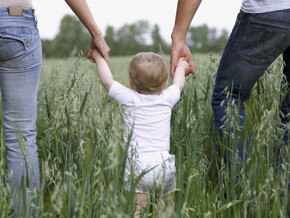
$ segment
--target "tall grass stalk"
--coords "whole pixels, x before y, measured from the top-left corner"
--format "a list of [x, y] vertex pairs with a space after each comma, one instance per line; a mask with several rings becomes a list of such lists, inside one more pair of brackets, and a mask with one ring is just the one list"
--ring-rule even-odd
[[[289, 126], [283, 126], [279, 120], [281, 101], [288, 89], [279, 82], [283, 79], [281, 59], [272, 65], [256, 85], [246, 106], [247, 115], [243, 132], [239, 127], [237, 108], [230, 107], [228, 120], [235, 130], [229, 133], [231, 148], [227, 150], [232, 157], [232, 162], [224, 162], [217, 150], [218, 139], [214, 125], [211, 104], [211, 95], [219, 59], [218, 55], [206, 55], [196, 57], [197, 74], [189, 77], [179, 103], [173, 109], [171, 125], [171, 152], [176, 158], [176, 180], [178, 189], [175, 195], [175, 210], [171, 217], [287, 217], [289, 208], [288, 190], [289, 176], [289, 148], [283, 145], [283, 133]], [[87, 64], [82, 58], [63, 60], [45, 60], [38, 98], [39, 111], [37, 124], [41, 179], [41, 189], [37, 211], [41, 217], [132, 217], [135, 209], [134, 196], [134, 184], [127, 190], [124, 183], [124, 168], [127, 150], [127, 146], [123, 141], [123, 119], [121, 106], [109, 98], [97, 79], [95, 66]], [[0, 152], [0, 216], [10, 217], [9, 209], [12, 204], [5, 158], [6, 156], [2, 133]], [[128, 84], [128, 66], [129, 58], [123, 57], [110, 60], [115, 78], [124, 84]], [[235, 170], [237, 146], [241, 140], [245, 142], [250, 135], [253, 146], [246, 159], [242, 164], [242, 169], [239, 173]], [[148, 207], [143, 212], [143, 217], [156, 217], [155, 212], [157, 208], [156, 199], [152, 198]], [[26, 203], [26, 211], [31, 211], [33, 205]]]

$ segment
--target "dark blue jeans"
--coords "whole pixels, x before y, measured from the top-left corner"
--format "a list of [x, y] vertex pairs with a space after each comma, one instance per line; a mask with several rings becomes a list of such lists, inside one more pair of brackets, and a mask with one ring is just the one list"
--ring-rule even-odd
[[[251, 91], [257, 80], [261, 77], [272, 62], [282, 53], [285, 64], [284, 71], [288, 84], [290, 80], [290, 9], [279, 11], [255, 14], [249, 14], [241, 11], [238, 15], [236, 22], [223, 53], [217, 73], [212, 99], [212, 106], [214, 115], [214, 119], [221, 138], [226, 124], [226, 117], [228, 112], [227, 108], [230, 103], [238, 106], [239, 120], [240, 125], [243, 126], [245, 115], [244, 101], [248, 99]], [[281, 110], [283, 114], [281, 121], [285, 123], [289, 121], [290, 103], [289, 95], [287, 96], [283, 103]], [[243, 145], [239, 145], [238, 152], [240, 158], [244, 159]], [[227, 89], [230, 91], [225, 91]]]

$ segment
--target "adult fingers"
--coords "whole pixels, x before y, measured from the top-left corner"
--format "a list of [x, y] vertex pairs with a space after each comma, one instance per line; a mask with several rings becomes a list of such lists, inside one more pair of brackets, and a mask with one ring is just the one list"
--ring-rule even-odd
[[195, 74], [195, 69], [191, 67], [189, 67], [185, 69], [185, 74], [186, 76], [190, 74]]
[[178, 65], [179, 57], [177, 53], [172, 51], [171, 53], [170, 62], [170, 73], [173, 78], [174, 76], [174, 75], [177, 65]]
[[92, 38], [90, 47], [91, 47], [89, 52], [88, 54], [88, 58], [90, 59], [94, 49], [97, 49], [103, 58], [104, 58], [108, 65], [109, 65], [109, 55], [110, 49], [109, 47], [103, 38], [97, 38], [99, 39], [93, 38]]
[[107, 45], [105, 41], [103, 41], [99, 46], [98, 44], [97, 48], [100, 53], [107, 63], [109, 66], [109, 55], [110, 49]]
[[176, 66], [178, 65], [171, 63], [170, 68], [170, 73], [172, 77], [174, 77], [174, 73], [176, 69]]
[[95, 63], [95, 61], [93, 57], [92, 56], [94, 49], [92, 48], [91, 47], [87, 55], [87, 59], [88, 59], [93, 63]]
[[109, 53], [110, 49], [109, 49], [105, 52], [103, 53], [105, 54], [102, 54], [104, 58], [108, 65], [109, 65], [110, 60], [109, 59]]

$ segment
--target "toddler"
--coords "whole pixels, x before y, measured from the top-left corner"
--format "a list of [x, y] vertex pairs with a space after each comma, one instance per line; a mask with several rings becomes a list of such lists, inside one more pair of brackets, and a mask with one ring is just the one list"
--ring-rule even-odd
[[[108, 65], [101, 55], [95, 50], [92, 57], [96, 60], [99, 77], [102, 84], [108, 92], [109, 96], [121, 103], [124, 108], [125, 131], [124, 136], [125, 143], [129, 143], [128, 155], [126, 163], [125, 178], [128, 184], [133, 175], [137, 179], [136, 192], [135, 198], [137, 205], [134, 217], [139, 217], [141, 209], [147, 205], [148, 192], [153, 190], [161, 205], [159, 205], [159, 212], [164, 212], [165, 207], [164, 203], [170, 199], [170, 194], [174, 192], [176, 188], [175, 179], [175, 162], [174, 155], [169, 154], [170, 144], [170, 126], [171, 112], [172, 108], [178, 101], [185, 82], [185, 70], [189, 65], [183, 58], [179, 60], [173, 80], [173, 84], [167, 88], [168, 74], [168, 68], [166, 62], [160, 55], [150, 52], [139, 53], [135, 55], [131, 61], [129, 68], [129, 78], [130, 88], [125, 87], [118, 82], [114, 80]], [[166, 205], [166, 210], [174, 208], [173, 200], [171, 196], [171, 206]]]

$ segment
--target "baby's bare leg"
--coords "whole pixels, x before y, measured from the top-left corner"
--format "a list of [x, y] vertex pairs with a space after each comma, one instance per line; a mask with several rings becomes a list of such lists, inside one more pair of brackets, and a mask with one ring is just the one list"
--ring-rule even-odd
[[172, 216], [174, 211], [175, 206], [174, 197], [174, 193], [172, 193], [162, 198], [158, 199], [157, 203], [158, 209], [158, 217], [161, 218], [167, 218]]
[[143, 193], [136, 193], [135, 195], [135, 199], [137, 206], [136, 204], [136, 209], [134, 214], [134, 218], [139, 218], [141, 213], [142, 208], [145, 208], [146, 207], [148, 202], [148, 198], [147, 194]]

